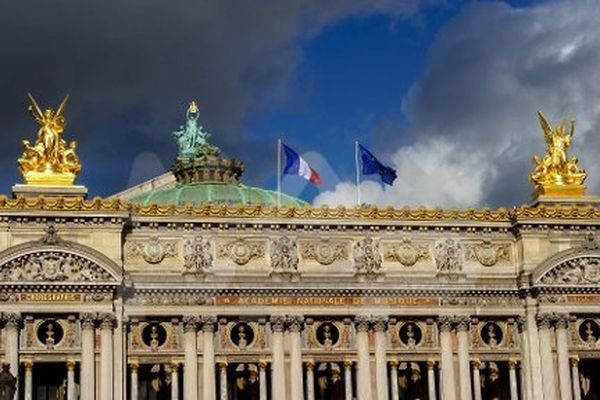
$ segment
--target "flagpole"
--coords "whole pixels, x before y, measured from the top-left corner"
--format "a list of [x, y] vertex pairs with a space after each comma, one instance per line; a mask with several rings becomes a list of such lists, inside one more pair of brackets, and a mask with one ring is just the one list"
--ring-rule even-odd
[[360, 206], [361, 204], [360, 181], [360, 177], [359, 160], [359, 152], [358, 141], [355, 141], [355, 164], [356, 176], [357, 198], [357, 206]]
[[277, 143], [277, 207], [280, 208], [281, 204], [281, 140], [282, 139], [278, 138]]

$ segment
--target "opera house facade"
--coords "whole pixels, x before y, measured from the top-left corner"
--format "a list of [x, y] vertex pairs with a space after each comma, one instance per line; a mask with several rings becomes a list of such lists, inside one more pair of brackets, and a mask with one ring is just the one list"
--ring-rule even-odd
[[12, 195], [0, 197], [0, 358], [17, 379], [14, 398], [29, 400], [243, 400], [384, 400], [599, 399], [600, 393], [600, 251], [598, 198], [586, 193], [577, 159], [567, 154], [573, 132], [567, 121], [553, 127], [540, 115], [548, 152], [538, 159], [530, 176], [534, 190], [532, 201], [512, 209], [475, 209], [377, 208], [365, 205], [352, 208], [317, 208], [290, 196], [242, 184], [243, 163], [222, 156], [199, 124], [197, 107], [191, 103], [181, 130], [174, 133], [179, 152], [170, 172], [107, 198], [86, 198], [87, 188], [74, 182], [81, 167], [74, 142], [64, 140], [64, 103], [56, 110], [41, 111], [33, 99], [31, 110], [40, 126], [35, 142], [24, 141], [25, 150], [17, 162], [25, 181], [12, 187]]

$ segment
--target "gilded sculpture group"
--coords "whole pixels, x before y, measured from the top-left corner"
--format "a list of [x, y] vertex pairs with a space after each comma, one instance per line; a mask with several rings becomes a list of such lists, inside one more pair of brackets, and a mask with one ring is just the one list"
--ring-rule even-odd
[[[31, 103], [28, 109], [35, 120], [40, 126], [36, 140], [33, 146], [28, 140], [22, 140], [25, 149], [18, 162], [26, 184], [34, 185], [68, 186], [73, 184], [77, 175], [81, 169], [81, 164], [76, 152], [76, 141], [67, 142], [62, 138], [66, 124], [64, 112], [68, 94], [56, 110], [48, 109], [42, 111], [31, 94], [29, 94]], [[536, 195], [564, 196], [582, 196], [585, 192], [584, 181], [586, 177], [585, 171], [579, 168], [577, 157], [569, 157], [567, 151], [571, 145], [574, 129], [574, 120], [563, 120], [553, 128], [543, 113], [537, 112], [547, 146], [546, 154], [542, 158], [534, 156], [535, 169], [528, 177], [534, 185]], [[209, 134], [198, 124], [199, 112], [196, 102], [192, 100], [186, 112], [186, 125], [174, 133], [179, 149], [180, 156], [192, 156], [199, 146], [205, 146]]]

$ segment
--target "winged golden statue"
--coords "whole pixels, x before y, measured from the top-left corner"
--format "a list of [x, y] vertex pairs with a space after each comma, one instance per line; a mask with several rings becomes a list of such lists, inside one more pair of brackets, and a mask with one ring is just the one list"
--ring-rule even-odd
[[34, 119], [40, 126], [37, 137], [33, 145], [27, 140], [22, 140], [25, 149], [18, 161], [20, 170], [27, 184], [36, 185], [63, 186], [73, 184], [77, 175], [81, 169], [81, 164], [76, 152], [76, 142], [72, 141], [68, 143], [62, 138], [66, 124], [64, 112], [69, 96], [65, 96], [56, 111], [49, 108], [42, 111], [32, 94], [28, 93], [31, 103], [28, 108]]
[[575, 126], [574, 120], [572, 119], [562, 121], [553, 128], [543, 113], [538, 110], [538, 116], [547, 146], [546, 154], [541, 158], [535, 155], [533, 159], [535, 166], [534, 171], [529, 175], [529, 179], [534, 185], [538, 194], [547, 194], [558, 195], [562, 194], [573, 195], [583, 194], [585, 189], [583, 183], [586, 177], [586, 172], [578, 167], [578, 157], [568, 157], [568, 150], [571, 145]]

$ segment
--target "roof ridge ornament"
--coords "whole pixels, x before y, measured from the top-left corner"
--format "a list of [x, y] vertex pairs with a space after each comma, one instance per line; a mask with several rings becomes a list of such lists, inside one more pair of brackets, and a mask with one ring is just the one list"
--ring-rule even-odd
[[546, 154], [541, 158], [537, 156], [533, 157], [535, 167], [529, 178], [535, 187], [534, 196], [565, 197], [584, 197], [586, 188], [583, 184], [587, 175], [585, 171], [579, 168], [577, 156], [569, 157], [568, 150], [571, 145], [575, 126], [573, 117], [564, 119], [553, 128], [542, 111], [538, 111], [538, 118], [547, 145]]

